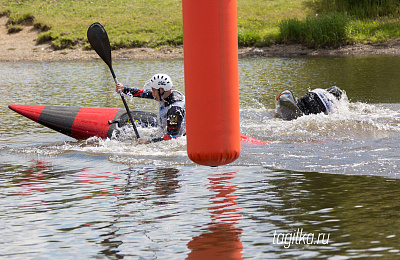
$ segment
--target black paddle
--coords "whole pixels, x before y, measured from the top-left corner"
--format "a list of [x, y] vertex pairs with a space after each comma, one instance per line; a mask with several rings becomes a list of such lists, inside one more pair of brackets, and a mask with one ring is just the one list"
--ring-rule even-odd
[[[112, 67], [111, 48], [108, 36], [104, 28], [100, 23], [96, 22], [91, 25], [88, 29], [87, 34], [88, 40], [92, 47], [96, 52], [108, 66], [110, 70], [116, 84], [118, 83], [117, 79]], [[130, 120], [133, 126], [137, 139], [141, 138], [140, 137], [126, 101], [122, 92], [123, 91], [119, 91], [120, 95]]]

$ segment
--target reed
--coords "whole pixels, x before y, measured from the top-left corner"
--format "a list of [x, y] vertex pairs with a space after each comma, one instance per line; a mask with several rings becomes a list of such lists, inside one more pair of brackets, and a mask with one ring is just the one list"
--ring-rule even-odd
[[316, 0], [305, 2], [307, 6], [312, 8], [317, 14], [310, 16], [302, 20], [295, 18], [282, 20], [279, 25], [280, 33], [280, 40], [284, 43], [300, 43], [310, 47], [335, 47], [346, 44], [359, 42], [364, 43], [382, 42], [387, 41], [393, 38], [400, 38], [399, 26], [400, 22], [399, 11], [400, 1], [388, 0]]
[[346, 15], [338, 13], [333, 13], [331, 14], [314, 17], [308, 17], [304, 20], [300, 20], [296, 18], [284, 20], [279, 24], [281, 41], [285, 43], [300, 43], [310, 47], [325, 47], [330, 46], [334, 47], [345, 44], [348, 42], [347, 26], [350, 18]]

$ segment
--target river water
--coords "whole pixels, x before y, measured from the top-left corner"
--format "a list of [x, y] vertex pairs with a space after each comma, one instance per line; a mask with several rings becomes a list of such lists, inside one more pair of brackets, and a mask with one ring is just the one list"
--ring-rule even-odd
[[[262, 147], [242, 143], [241, 157], [232, 164], [215, 168], [195, 165], [187, 158], [185, 137], [148, 145], [136, 145], [134, 141], [101, 140], [94, 138], [84, 141], [78, 141], [32, 122], [8, 109], [8, 104], [123, 107], [120, 97], [114, 93], [113, 81], [107, 66], [101, 61], [25, 62], [0, 62], [0, 113], [2, 120], [0, 142], [0, 215], [2, 235], [0, 239], [0, 256], [9, 259], [188, 259], [328, 259], [371, 258], [399, 259], [400, 255], [400, 202], [399, 157], [400, 139], [400, 56], [365, 56], [358, 57], [243, 58], [239, 60], [241, 116], [241, 130], [243, 134], [270, 142]], [[287, 88], [299, 97], [316, 87], [327, 88], [335, 85], [347, 92], [336, 114], [304, 116], [293, 121], [283, 121], [275, 116], [274, 97]], [[176, 89], [184, 92], [183, 60], [113, 61], [113, 67], [120, 82], [128, 86], [142, 86], [151, 75], [161, 72], [171, 75]], [[155, 111], [157, 104], [148, 100], [128, 100], [131, 109]], [[141, 135], [152, 135], [148, 130], [139, 128]]]

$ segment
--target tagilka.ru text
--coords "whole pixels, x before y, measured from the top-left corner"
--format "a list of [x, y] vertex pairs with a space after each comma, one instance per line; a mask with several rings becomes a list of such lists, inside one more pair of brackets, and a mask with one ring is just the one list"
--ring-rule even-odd
[[286, 248], [290, 248], [291, 245], [299, 244], [308, 245], [325, 245], [329, 244], [330, 234], [328, 233], [307, 233], [303, 231], [303, 228], [299, 228], [293, 232], [282, 232], [280, 233], [274, 230], [273, 244], [282, 245]]

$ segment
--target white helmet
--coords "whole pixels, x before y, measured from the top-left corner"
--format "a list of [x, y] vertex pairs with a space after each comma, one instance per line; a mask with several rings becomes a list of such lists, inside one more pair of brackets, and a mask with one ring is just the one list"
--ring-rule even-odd
[[168, 75], [164, 74], [157, 74], [150, 78], [150, 87], [156, 89], [162, 88], [166, 91], [168, 91], [172, 89], [173, 85], [171, 78]]

